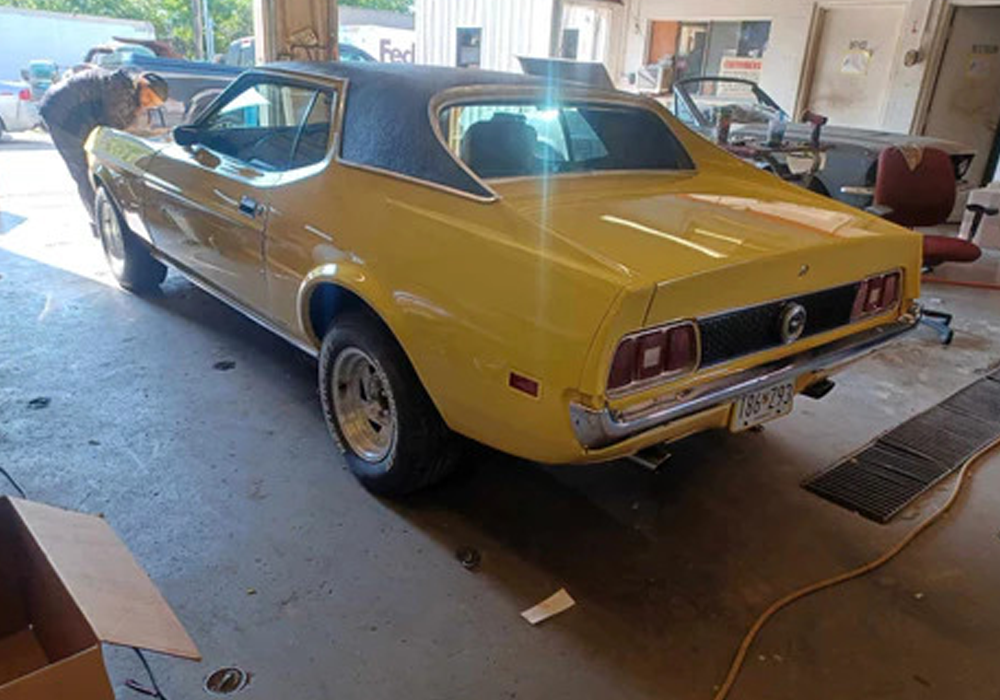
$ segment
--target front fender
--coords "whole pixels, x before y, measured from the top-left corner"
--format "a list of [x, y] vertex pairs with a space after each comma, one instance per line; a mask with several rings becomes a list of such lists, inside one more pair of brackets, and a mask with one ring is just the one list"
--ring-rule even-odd
[[128, 133], [104, 127], [98, 127], [92, 131], [85, 144], [91, 178], [95, 187], [100, 185], [106, 188], [122, 214], [130, 230], [151, 244], [152, 240], [143, 222], [143, 203], [145, 199], [144, 175], [152, 160], [164, 144]]

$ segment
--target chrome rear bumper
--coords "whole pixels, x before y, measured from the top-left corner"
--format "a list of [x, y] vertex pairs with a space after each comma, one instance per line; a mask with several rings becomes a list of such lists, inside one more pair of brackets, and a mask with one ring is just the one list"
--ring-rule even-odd
[[579, 441], [585, 448], [596, 449], [607, 447], [640, 433], [708, 409], [733, 401], [741, 395], [758, 388], [813, 372], [826, 372], [857, 359], [916, 327], [920, 316], [919, 308], [914, 308], [910, 313], [891, 323], [861, 332], [772, 363], [755, 367], [696, 386], [685, 392], [658, 400], [631, 411], [615, 411], [607, 407], [597, 410], [574, 403], [570, 403], [570, 415], [574, 431]]

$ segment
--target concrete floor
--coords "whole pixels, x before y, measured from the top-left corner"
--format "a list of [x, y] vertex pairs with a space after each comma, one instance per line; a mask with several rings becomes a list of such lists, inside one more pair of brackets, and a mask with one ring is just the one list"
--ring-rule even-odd
[[[105, 515], [163, 591], [205, 654], [201, 665], [154, 656], [154, 666], [170, 698], [199, 698], [204, 677], [220, 665], [237, 664], [254, 675], [242, 698], [310, 700], [484, 698], [709, 698], [747, 626], [768, 602], [793, 588], [866, 560], [888, 546], [943, 499], [943, 485], [888, 527], [871, 523], [804, 492], [800, 482], [890, 427], [933, 404], [1000, 362], [1000, 295], [938, 286], [927, 290], [928, 300], [957, 314], [955, 344], [945, 349], [924, 332], [855, 366], [822, 403], [800, 399], [795, 415], [753, 435], [708, 434], [678, 444], [665, 470], [653, 475], [623, 463], [589, 467], [540, 467], [483, 450], [471, 456], [461, 476], [404, 504], [381, 501], [366, 494], [345, 470], [320, 419], [312, 364], [290, 347], [172, 274], [160, 296], [146, 301], [113, 286], [64, 170], [43, 136], [28, 135], [0, 143], [0, 459], [36, 500]], [[732, 698], [994, 698], [1000, 687], [1000, 538], [1000, 456], [982, 464], [954, 515], [875, 575], [803, 601], [775, 618], [754, 647]], [[574, 595], [578, 606], [538, 627], [529, 627], [518, 613], [562, 587]], [[142, 673], [129, 653], [108, 649], [112, 679], [123, 697], [134, 697], [121, 683]], [[479, 571], [465, 571], [453, 554], [465, 545], [483, 552]], [[35, 397], [52, 398], [45, 409], [28, 408]], [[229, 372], [212, 368], [220, 359], [236, 362]]]

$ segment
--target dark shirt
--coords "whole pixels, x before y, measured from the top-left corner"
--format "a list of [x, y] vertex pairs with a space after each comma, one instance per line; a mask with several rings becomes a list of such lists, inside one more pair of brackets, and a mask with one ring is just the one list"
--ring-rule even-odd
[[52, 87], [46, 94], [40, 106], [41, 116], [49, 127], [61, 129], [83, 141], [96, 126], [105, 126], [123, 130], [132, 123], [140, 105], [138, 91], [131, 77], [122, 70], [113, 72], [100, 68], [92, 68], [77, 74], [67, 80]]

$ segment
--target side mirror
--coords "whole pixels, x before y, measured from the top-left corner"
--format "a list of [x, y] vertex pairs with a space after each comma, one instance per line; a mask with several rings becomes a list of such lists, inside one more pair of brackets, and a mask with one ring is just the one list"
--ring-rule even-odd
[[198, 129], [192, 125], [181, 125], [174, 128], [173, 132], [173, 136], [175, 143], [183, 147], [189, 147], [195, 145], [198, 141]]

